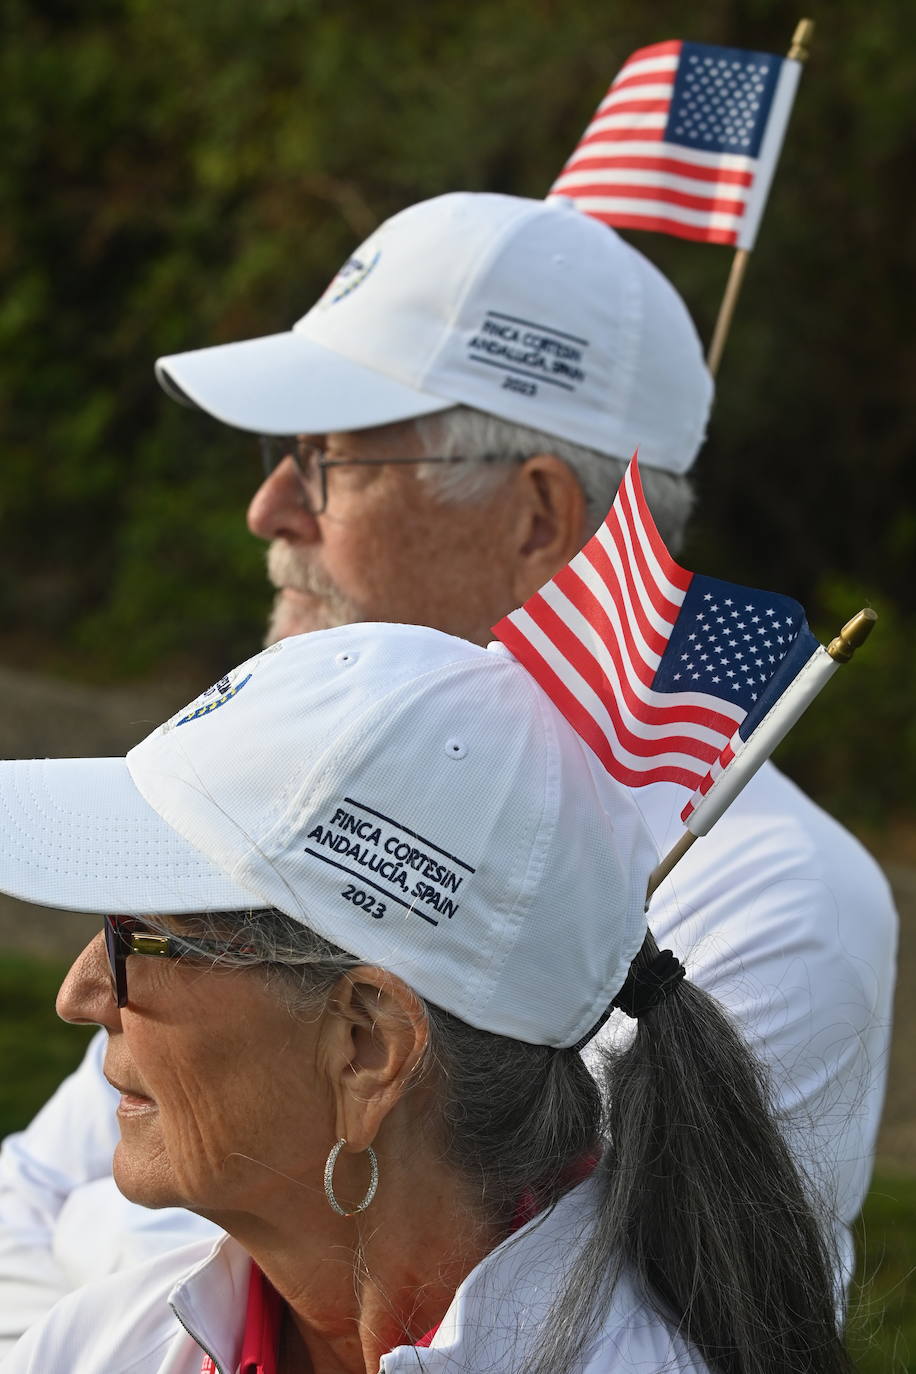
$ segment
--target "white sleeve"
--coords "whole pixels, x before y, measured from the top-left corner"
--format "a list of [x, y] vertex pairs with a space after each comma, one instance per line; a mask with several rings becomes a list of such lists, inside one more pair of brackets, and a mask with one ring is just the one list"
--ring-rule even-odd
[[114, 1111], [118, 1096], [100, 1074], [105, 1045], [105, 1034], [94, 1037], [79, 1068], [61, 1086], [24, 1131], [7, 1138], [0, 1151], [0, 1353], [72, 1287], [54, 1255], [54, 1229], [62, 1206], [73, 1189], [109, 1170], [117, 1132]]
[[220, 1234], [208, 1221], [177, 1209], [151, 1211], [128, 1202], [117, 1190], [111, 1176], [111, 1161], [119, 1136], [115, 1112], [119, 1096], [101, 1074], [107, 1039], [102, 1031], [92, 1041], [80, 1066], [61, 1086], [24, 1131], [7, 1138], [0, 1151], [0, 1355], [65, 1294], [90, 1281], [196, 1239]]
[[[857, 841], [768, 764], [707, 836], [697, 841], [653, 900], [648, 921], [661, 946], [670, 946], [685, 964], [689, 978], [717, 998], [729, 1011], [770, 1076], [777, 1114], [793, 1153], [830, 1212], [838, 1218], [837, 1237], [847, 1281], [853, 1264], [850, 1228], [860, 1209], [869, 1183], [887, 1073], [898, 922], [888, 886], [876, 864]], [[608, 1022], [606, 1038], [622, 1045], [631, 1032], [619, 1013]], [[668, 818], [665, 834], [660, 823], [654, 825], [662, 852], [680, 831]]]
[[[208, 1258], [211, 1242], [161, 1256], [126, 1274], [111, 1275], [68, 1294], [24, 1333], [21, 1339], [0, 1358], [2, 1374], [200, 1374], [203, 1351], [182, 1326], [168, 1303], [171, 1290], [186, 1268], [197, 1267]], [[236, 1291], [230, 1291], [238, 1310]]]

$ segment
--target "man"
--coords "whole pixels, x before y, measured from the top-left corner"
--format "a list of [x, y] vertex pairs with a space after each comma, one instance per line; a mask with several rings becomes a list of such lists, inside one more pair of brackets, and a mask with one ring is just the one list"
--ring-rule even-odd
[[[664, 278], [612, 231], [563, 204], [459, 193], [417, 205], [386, 222], [343, 267], [315, 307], [291, 332], [162, 359], [157, 374], [170, 394], [264, 440], [268, 472], [248, 511], [251, 530], [268, 541], [268, 571], [277, 593], [267, 639], [366, 618], [417, 621], [486, 642], [491, 624], [530, 595], [574, 554], [604, 516], [632, 451], [638, 447], [646, 493], [666, 543], [677, 549], [692, 501], [686, 474], [702, 441], [712, 392], [697, 338], [682, 302]], [[694, 979], [726, 1004], [768, 1069], [787, 1138], [824, 1204], [836, 1215], [841, 1280], [852, 1272], [851, 1224], [868, 1185], [886, 1070], [896, 926], [887, 885], [862, 848], [772, 767], [766, 766], [707, 838], [696, 844], [653, 899], [649, 920], [660, 943], [672, 945]], [[136, 1213], [114, 1194], [106, 1162], [117, 1137], [112, 1093], [101, 1077], [99, 1043], [25, 1133], [5, 1144], [0, 1179], [0, 1321], [10, 1336], [57, 1292], [198, 1231], [207, 1224], [179, 1213]], [[636, 795], [661, 853], [680, 834], [678, 789], [656, 785]], [[612, 1017], [603, 1043], [617, 1043], [631, 1032]]]

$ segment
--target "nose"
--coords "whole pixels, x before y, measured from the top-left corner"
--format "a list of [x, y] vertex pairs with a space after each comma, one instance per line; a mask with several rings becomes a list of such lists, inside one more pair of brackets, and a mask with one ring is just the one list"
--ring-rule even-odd
[[301, 482], [292, 457], [287, 456], [265, 479], [252, 498], [247, 513], [248, 528], [254, 535], [268, 541], [284, 539], [290, 542], [314, 542], [319, 536], [319, 526], [316, 518], [306, 506]]
[[120, 1023], [120, 1014], [114, 994], [103, 934], [100, 932], [86, 947], [73, 963], [60, 988], [56, 1001], [56, 1010], [59, 1017], [65, 1021], [80, 1024], [97, 1024], [110, 1030], [117, 1029]]

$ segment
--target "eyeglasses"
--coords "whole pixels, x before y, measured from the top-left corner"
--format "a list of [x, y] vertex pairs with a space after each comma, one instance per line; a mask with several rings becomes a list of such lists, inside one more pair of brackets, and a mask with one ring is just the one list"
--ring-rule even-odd
[[[104, 934], [116, 1003], [119, 1008], [125, 1007], [128, 999], [126, 959], [133, 954], [150, 957], [175, 959], [190, 956], [187, 944], [181, 940], [156, 934], [136, 918], [116, 915], [106, 915], [104, 919]], [[195, 941], [193, 953], [214, 957], [226, 952], [226, 946]]]
[[[506, 460], [500, 455], [484, 455], [478, 458], [470, 458], [459, 455], [450, 456], [375, 458], [326, 458], [324, 449], [302, 436], [275, 436], [261, 435], [258, 439], [265, 476], [269, 477], [286, 457], [292, 457], [300, 479], [307, 508], [310, 514], [317, 516], [326, 512], [328, 497], [327, 471], [334, 467], [355, 466], [372, 467], [390, 465], [446, 464], [450, 465], [472, 462], [488, 463]], [[511, 461], [523, 461], [520, 457]]]

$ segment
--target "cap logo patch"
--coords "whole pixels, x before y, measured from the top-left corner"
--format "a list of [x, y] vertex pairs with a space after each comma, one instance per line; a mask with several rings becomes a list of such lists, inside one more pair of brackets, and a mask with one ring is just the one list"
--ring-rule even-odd
[[473, 875], [476, 869], [406, 826], [352, 798], [347, 797], [308, 832], [305, 852], [342, 873], [340, 896], [375, 919], [383, 919], [389, 911], [405, 909], [435, 927], [442, 918], [452, 919], [460, 908], [460, 891], [468, 874]]
[[253, 673], [249, 672], [243, 679], [233, 685], [229, 676], [224, 677], [204, 692], [198, 700], [201, 704], [175, 720], [173, 728], [177, 728], [207, 715], [220, 708], [236, 697], [251, 679]]
[[590, 341], [550, 326], [491, 310], [486, 311], [481, 325], [468, 341], [468, 360], [492, 368], [503, 374], [500, 388], [535, 397], [543, 384], [574, 393], [586, 379], [585, 357]]
[[380, 259], [381, 250], [377, 248], [371, 258], [362, 259], [354, 255], [347, 260], [326, 289], [318, 304], [325, 308], [337, 303], [355, 290], [370, 274]]

